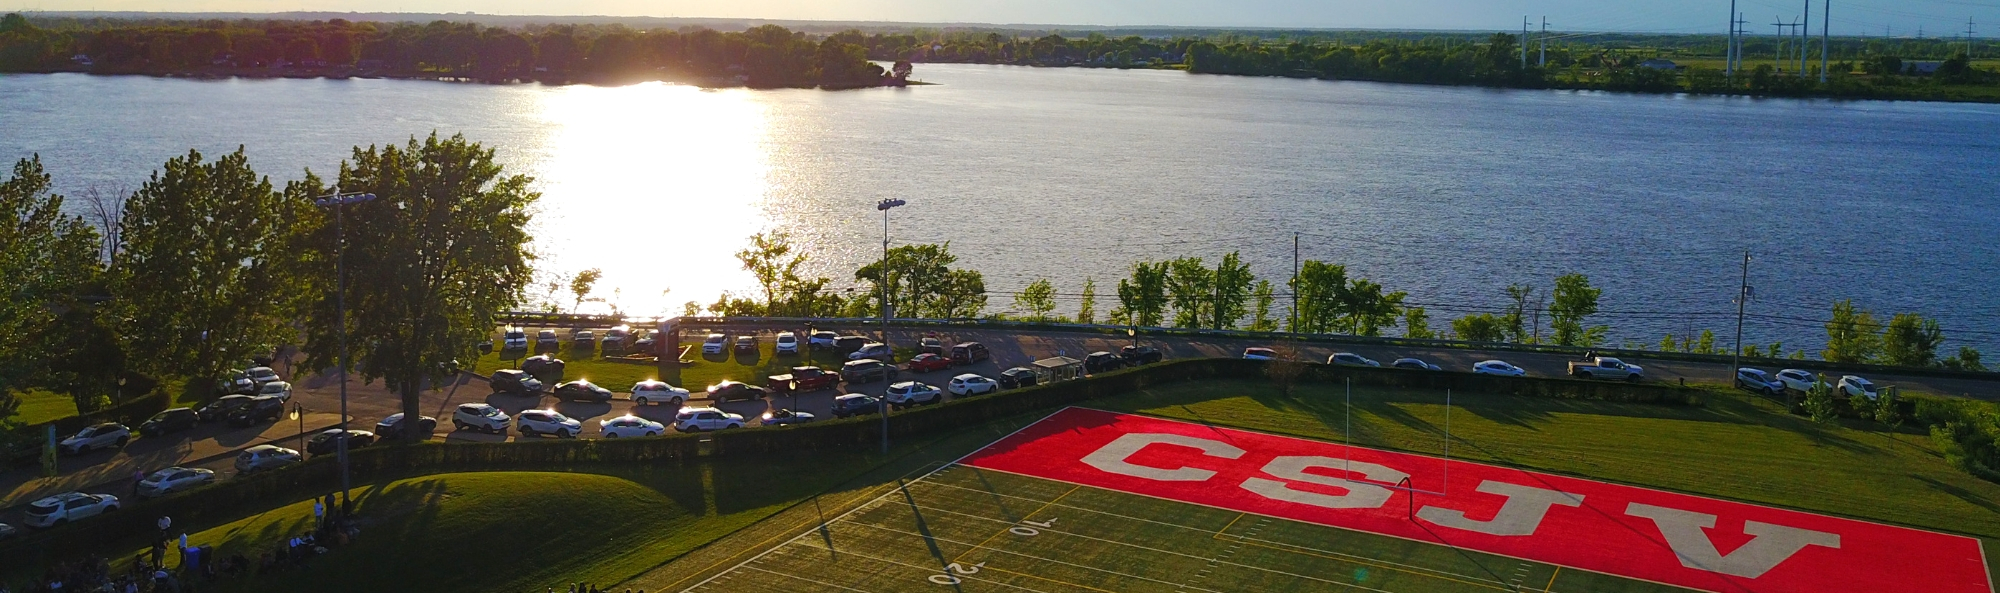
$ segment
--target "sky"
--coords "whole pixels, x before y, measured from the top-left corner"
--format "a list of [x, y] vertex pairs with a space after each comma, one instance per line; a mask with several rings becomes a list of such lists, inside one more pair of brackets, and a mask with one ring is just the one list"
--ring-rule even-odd
[[[0, 9], [61, 11], [256, 12], [313, 11], [395, 12], [476, 12], [486, 14], [760, 18], [764, 19], [1082, 25], [1153, 25], [1304, 28], [1371, 28], [1517, 30], [1523, 16], [1533, 17], [1536, 29], [1545, 15], [1553, 30], [1682, 33], [1720, 33], [1726, 30], [1730, 0], [949, 0], [567, 0], [560, 3], [530, 0], [0, 0]], [[1834, 34], [1912, 36], [1921, 28], [1927, 37], [1964, 35], [1968, 18], [1975, 21], [1975, 35], [2000, 34], [2000, 0], [1847, 0], [1832, 2]], [[1810, 1], [1815, 33], [1825, 0], [1735, 0], [1753, 33], [1774, 33], [1773, 22], [1797, 20]]]

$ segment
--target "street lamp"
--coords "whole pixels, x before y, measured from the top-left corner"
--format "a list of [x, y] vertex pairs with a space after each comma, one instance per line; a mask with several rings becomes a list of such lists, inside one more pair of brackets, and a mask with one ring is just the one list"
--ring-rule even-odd
[[[906, 205], [906, 200], [889, 198], [879, 201], [876, 207], [884, 216], [883, 254], [880, 272], [879, 283], [882, 291], [881, 308], [882, 324], [881, 333], [883, 346], [888, 347], [887, 330], [889, 319], [889, 288], [890, 274], [887, 259], [889, 255], [889, 211], [894, 208]], [[889, 453], [889, 425], [888, 420], [889, 410], [886, 392], [879, 406], [881, 417], [881, 445], [883, 455]], [[892, 361], [886, 361], [893, 363], [893, 350], [890, 349]]]
[[347, 341], [346, 320], [344, 302], [344, 208], [345, 204], [367, 202], [377, 198], [373, 193], [350, 192], [344, 194], [336, 186], [333, 193], [316, 199], [314, 205], [333, 209], [336, 215], [337, 318], [340, 354], [340, 381], [339, 388], [340, 410], [339, 426], [342, 438], [336, 439], [337, 458], [341, 469], [342, 509], [349, 508], [350, 479], [347, 436], [349, 414], [347, 404], [348, 369], [352, 366]]

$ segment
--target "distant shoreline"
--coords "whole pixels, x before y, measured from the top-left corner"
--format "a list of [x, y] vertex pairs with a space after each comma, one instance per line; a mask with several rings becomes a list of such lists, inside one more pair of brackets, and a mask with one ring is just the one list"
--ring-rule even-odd
[[619, 86], [647, 82], [665, 82], [709, 89], [725, 88], [851, 90], [871, 88], [900, 88], [910, 86], [928, 86], [936, 84], [915, 80], [886, 79], [884, 84], [839, 86], [831, 85], [762, 85], [727, 77], [703, 77], [576, 75], [545, 73], [529, 76], [470, 77], [440, 73], [415, 73], [355, 68], [326, 67], [274, 69], [270, 68], [214, 68], [195, 71], [160, 71], [77, 68], [0, 71], [0, 76], [12, 74], [56, 74], [67, 73], [100, 76], [140, 76], [196, 80], [259, 79], [388, 79], [500, 85], [537, 83], [550, 86], [578, 85]]

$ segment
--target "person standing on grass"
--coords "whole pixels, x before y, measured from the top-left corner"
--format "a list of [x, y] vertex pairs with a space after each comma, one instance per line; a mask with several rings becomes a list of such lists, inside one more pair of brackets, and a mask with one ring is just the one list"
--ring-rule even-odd
[[143, 470], [135, 468], [133, 475], [132, 497], [136, 499], [139, 495], [140, 485], [143, 481], [145, 477]]
[[325, 514], [326, 508], [319, 500], [315, 499], [313, 507], [313, 513], [315, 524], [314, 530], [318, 531], [324, 528], [325, 522]]

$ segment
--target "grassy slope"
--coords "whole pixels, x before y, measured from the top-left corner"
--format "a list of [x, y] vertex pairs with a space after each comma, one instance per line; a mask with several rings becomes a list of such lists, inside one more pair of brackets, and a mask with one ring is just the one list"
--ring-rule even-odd
[[32, 389], [18, 394], [22, 402], [15, 413], [7, 419], [31, 425], [77, 415], [78, 411], [74, 399], [70, 396], [40, 389]]
[[[1455, 394], [1451, 419], [1454, 458], [1494, 462], [1561, 473], [1989, 537], [2000, 537], [2000, 485], [1983, 481], [1947, 466], [1925, 434], [1881, 431], [1879, 424], [1817, 425], [1782, 412], [1780, 405], [1756, 398], [1721, 395], [1697, 408], [1465, 394]], [[1345, 422], [1344, 390], [1338, 385], [1306, 385], [1287, 397], [1263, 382], [1199, 382], [1146, 390], [1086, 404], [1094, 407], [1137, 412], [1332, 441], [1342, 440]], [[1437, 455], [1444, 418], [1443, 393], [1355, 389], [1354, 443]]]

